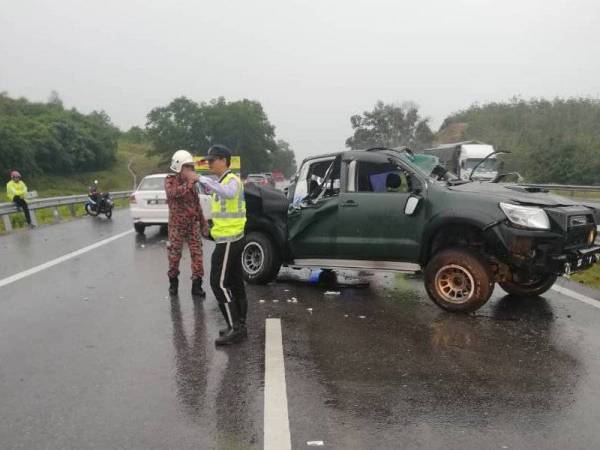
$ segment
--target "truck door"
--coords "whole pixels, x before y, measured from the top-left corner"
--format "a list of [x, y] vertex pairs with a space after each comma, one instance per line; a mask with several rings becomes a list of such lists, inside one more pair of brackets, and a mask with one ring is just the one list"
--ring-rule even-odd
[[306, 162], [301, 169], [292, 195], [293, 201], [288, 212], [288, 235], [289, 243], [294, 259], [319, 258], [331, 258], [335, 248], [335, 231], [339, 197], [341, 158], [328, 157]]
[[420, 198], [418, 207], [410, 215], [405, 212], [408, 199], [423, 188], [421, 180], [407, 168], [382, 155], [375, 154], [364, 160], [354, 160], [347, 163], [346, 189], [339, 196], [336, 255], [337, 259], [407, 262], [418, 263], [420, 249], [420, 242], [425, 223], [425, 198]]

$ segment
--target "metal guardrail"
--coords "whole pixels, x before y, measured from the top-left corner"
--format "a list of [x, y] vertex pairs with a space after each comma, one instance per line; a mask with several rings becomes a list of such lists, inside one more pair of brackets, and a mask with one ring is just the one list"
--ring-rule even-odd
[[[77, 195], [57, 197], [32, 199], [27, 201], [31, 215], [32, 223], [37, 226], [37, 220], [35, 211], [40, 209], [53, 208], [53, 213], [55, 222], [61, 221], [61, 217], [57, 207], [64, 206], [69, 206], [71, 215], [75, 217], [75, 205], [85, 203], [89, 197], [86, 193], [82, 195]], [[12, 203], [0, 203], [0, 216], [2, 216], [6, 232], [12, 231], [12, 224], [9, 215], [21, 212], [20, 208], [18, 208]], [[127, 198], [131, 193], [131, 191], [110, 192], [112, 199]]]
[[525, 185], [535, 187], [544, 188], [550, 190], [573, 191], [598, 192], [600, 192], [600, 186], [580, 185], [572, 185], [550, 184], [543, 184], [525, 183]]

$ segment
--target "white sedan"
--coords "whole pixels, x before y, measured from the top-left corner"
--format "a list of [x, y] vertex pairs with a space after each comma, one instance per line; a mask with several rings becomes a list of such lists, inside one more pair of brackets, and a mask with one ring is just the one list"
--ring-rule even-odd
[[[166, 226], [168, 223], [168, 218], [169, 214], [164, 185], [167, 174], [155, 174], [144, 177], [140, 183], [137, 189], [129, 198], [131, 216], [133, 220], [135, 229], [138, 233], [143, 234], [147, 226], [152, 225]], [[211, 201], [210, 196], [203, 194], [199, 195], [204, 216], [208, 221], [211, 217]]]

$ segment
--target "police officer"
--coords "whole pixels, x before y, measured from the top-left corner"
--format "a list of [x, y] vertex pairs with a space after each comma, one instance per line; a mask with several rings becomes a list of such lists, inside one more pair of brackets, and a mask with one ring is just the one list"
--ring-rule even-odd
[[169, 239], [168, 252], [169, 269], [168, 274], [170, 286], [169, 293], [175, 296], [178, 292], [178, 284], [179, 266], [182, 254], [183, 242], [187, 240], [191, 256], [192, 282], [192, 296], [205, 296], [202, 286], [202, 279], [204, 274], [202, 244], [202, 234], [208, 232], [208, 225], [204, 217], [200, 203], [197, 188], [198, 176], [195, 172], [193, 156], [186, 150], [178, 150], [173, 155], [170, 168], [175, 174], [168, 175], [165, 180], [165, 189], [169, 211], [168, 234]]
[[246, 210], [243, 192], [243, 185], [239, 177], [230, 170], [231, 160], [231, 151], [223, 145], [213, 145], [205, 158], [208, 162], [210, 171], [219, 177], [218, 181], [203, 176], [199, 178], [200, 183], [212, 194], [212, 225], [210, 234], [216, 245], [212, 256], [210, 284], [228, 327], [220, 331], [220, 337], [215, 341], [216, 345], [226, 345], [238, 342], [247, 337], [246, 321], [247, 309], [247, 301], [242, 272], [241, 256], [244, 245], [244, 234], [246, 219]]

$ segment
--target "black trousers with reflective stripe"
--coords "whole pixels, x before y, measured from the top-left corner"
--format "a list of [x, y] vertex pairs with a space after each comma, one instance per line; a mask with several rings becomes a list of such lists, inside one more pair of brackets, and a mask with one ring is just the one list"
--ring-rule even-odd
[[243, 276], [241, 257], [244, 246], [244, 238], [234, 242], [218, 243], [212, 255], [210, 281], [212, 289], [227, 323], [231, 326], [238, 321], [245, 325], [247, 310], [247, 302]]

